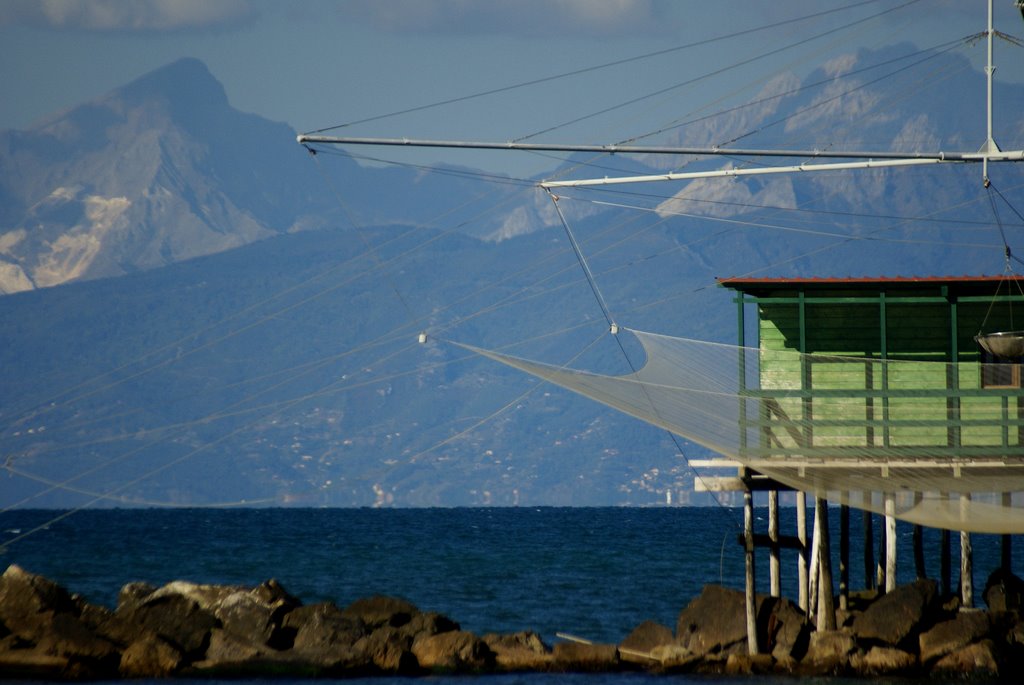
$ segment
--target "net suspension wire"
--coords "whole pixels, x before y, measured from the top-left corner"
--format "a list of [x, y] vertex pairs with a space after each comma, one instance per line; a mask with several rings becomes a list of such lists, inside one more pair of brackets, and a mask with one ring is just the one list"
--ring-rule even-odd
[[[544, 83], [566, 79], [577, 76], [637, 62], [719, 42], [771, 30], [785, 26], [798, 24], [874, 4], [878, 0], [861, 0], [842, 6], [819, 10], [803, 16], [787, 19], [751, 28], [702, 39], [688, 43], [608, 62], [473, 93], [468, 95], [451, 98], [316, 129], [306, 132], [310, 134], [320, 134], [365, 123], [369, 123], [507, 92]], [[904, 4], [889, 10], [884, 10], [867, 18], [872, 19], [919, 2], [922, 0], [909, 0]], [[845, 26], [843, 28], [865, 21], [861, 20]]]
[[[637, 368], [624, 346], [619, 334], [619, 328], [598, 286], [588, 262], [579, 245], [566, 218], [559, 205], [559, 197], [546, 188], [553, 203], [560, 221], [593, 294], [608, 324], [608, 330], [615, 341], [622, 356], [635, 376]], [[659, 408], [645, 386], [640, 386], [651, 416], [656, 417], [657, 421], [645, 421], [664, 428], [667, 424], [660, 415]], [[691, 466], [680, 441], [681, 435], [671, 430], [665, 430], [675, 447], [678, 455], [686, 462], [698, 481], [703, 480], [702, 474]], [[729, 511], [717, 494], [712, 492], [713, 500], [722, 508]], [[736, 528], [740, 527], [739, 521], [733, 518]]]

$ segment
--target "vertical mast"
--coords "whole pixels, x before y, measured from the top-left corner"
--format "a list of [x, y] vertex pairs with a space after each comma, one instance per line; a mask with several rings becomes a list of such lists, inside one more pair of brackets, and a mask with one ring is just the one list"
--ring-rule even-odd
[[[985, 70], [987, 77], [987, 138], [980, 151], [986, 155], [999, 152], [999, 148], [993, 137], [993, 79], [995, 68], [993, 61], [993, 40], [994, 36], [993, 19], [993, 0], [988, 0], [987, 49], [987, 62]], [[983, 181], [988, 184], [988, 157], [986, 156], [982, 159], [983, 169]]]

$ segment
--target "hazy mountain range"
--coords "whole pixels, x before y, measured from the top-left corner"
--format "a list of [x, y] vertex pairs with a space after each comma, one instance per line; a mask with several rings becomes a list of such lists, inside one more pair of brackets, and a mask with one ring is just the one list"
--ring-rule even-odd
[[[486, 178], [467, 169], [363, 166], [347, 156], [322, 152], [312, 162], [288, 126], [236, 111], [203, 63], [186, 58], [25, 131], [0, 132], [0, 291], [10, 294], [0, 299], [0, 440], [8, 473], [0, 479], [0, 502], [65, 507], [105, 495], [100, 504], [245, 502], [300, 505], [651, 504], [690, 495], [692, 474], [666, 434], [481, 360], [445, 339], [496, 347], [527, 340], [513, 352], [565, 363], [607, 327], [546, 194], [512, 179]], [[1003, 266], [976, 167], [767, 177], [755, 181], [702, 181], [576, 202], [574, 190], [559, 202], [578, 234], [609, 308], [629, 326], [715, 340], [735, 340], [735, 311], [728, 292], [713, 286], [714, 276], [992, 273]], [[790, 140], [819, 139], [838, 149], [975, 150], [983, 141], [964, 138], [985, 116], [971, 97], [948, 98], [952, 86], [984, 91], [983, 79], [959, 57], [937, 56], [929, 69], [949, 76], [935, 89], [896, 70], [883, 91], [864, 67], [910, 56], [907, 45], [835, 61], [801, 81], [786, 75], [772, 82], [746, 107], [680, 128], [668, 138], [685, 145], [722, 144], [750, 131], [742, 146], [792, 147]], [[1024, 145], [1024, 88], [1001, 89], [999, 140], [1005, 148]], [[605, 161], [600, 173], [722, 166], [723, 160], [651, 159]], [[573, 363], [604, 370], [625, 370], [617, 349], [606, 341]], [[1014, 167], [995, 181], [1010, 196], [1022, 177]], [[1021, 227], [1017, 216], [1002, 210], [1011, 241]], [[419, 331], [431, 331], [426, 345], [416, 343]]]

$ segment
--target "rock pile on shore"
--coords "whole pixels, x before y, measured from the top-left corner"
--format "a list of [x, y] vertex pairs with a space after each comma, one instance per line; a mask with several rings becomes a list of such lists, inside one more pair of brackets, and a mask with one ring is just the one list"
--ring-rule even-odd
[[641, 669], [659, 672], [762, 673], [805, 675], [926, 675], [992, 677], [1019, 671], [1024, 664], [1024, 625], [1018, 614], [1022, 585], [1014, 576], [993, 576], [985, 593], [989, 611], [960, 610], [956, 601], [941, 601], [933, 581], [921, 580], [878, 598], [861, 598], [853, 610], [839, 613], [840, 630], [816, 633], [802, 612], [786, 598], [758, 597], [759, 656], [748, 655], [743, 593], [710, 585], [680, 613], [675, 630], [653, 622], [642, 623], [619, 645], [597, 645], [568, 641], [549, 647], [533, 631], [476, 636], [441, 614], [421, 611], [404, 599], [378, 596], [361, 599], [342, 609], [331, 603], [303, 604], [272, 579], [254, 587], [207, 585], [176, 581], [159, 588], [134, 582], [123, 587], [115, 610], [91, 604], [48, 579], [11, 564], [0, 578], [0, 673], [7, 677], [57, 679], [283, 675], [298, 677], [520, 671], [612, 671]]

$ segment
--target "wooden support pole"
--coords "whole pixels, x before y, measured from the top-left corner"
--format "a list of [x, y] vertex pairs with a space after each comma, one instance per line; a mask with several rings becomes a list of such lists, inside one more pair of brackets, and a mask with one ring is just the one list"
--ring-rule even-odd
[[[1012, 572], [1012, 536], [1008, 534], [1003, 534], [1001, 540], [1001, 567], [1004, 572]], [[1007, 492], [1002, 494], [1002, 504], [1004, 508], [1008, 508], [1012, 506], [1011, 494]]]
[[840, 505], [840, 547], [839, 570], [839, 609], [846, 611], [849, 607], [849, 531], [850, 515], [849, 506], [845, 505]]
[[815, 497], [815, 518], [820, 542], [819, 547], [819, 581], [818, 588], [819, 594], [817, 631], [836, 631], [836, 620], [832, 581], [830, 542], [827, 502], [824, 498]]
[[754, 542], [753, 537], [753, 494], [747, 490], [744, 494], [744, 528], [745, 550], [745, 601], [748, 654], [755, 655], [759, 654], [757, 637], [756, 616], [756, 600]]
[[768, 533], [771, 544], [769, 551], [770, 593], [772, 597], [781, 597], [781, 579], [779, 537], [779, 494], [777, 490], [768, 491]]
[[800, 609], [804, 611], [805, 615], [809, 615], [808, 596], [808, 562], [806, 516], [806, 493], [799, 490], [796, 494], [797, 514], [797, 536], [801, 544], [798, 554], [798, 602]]
[[[960, 531], [961, 551], [960, 587], [961, 591], [961, 605], [965, 608], [973, 608], [973, 553], [970, 533], [966, 531]], [[962, 515], [966, 515], [965, 509], [969, 506], [970, 495], [966, 493], [960, 496]]]
[[884, 515], [880, 520], [880, 527], [878, 535], [878, 543], [875, 579], [875, 584], [878, 594], [884, 594], [886, 578], [885, 569], [887, 523]]
[[969, 608], [973, 607], [973, 553], [970, 533], [965, 531], [960, 531], [961, 551], [961, 601], [962, 607]]
[[[924, 530], [923, 526], [919, 524], [915, 524], [912, 529], [913, 541], [913, 549], [915, 568], [915, 576], [918, 580], [927, 578], [926, 566], [924, 552]], [[914, 492], [914, 501], [915, 507], [921, 504], [923, 500], [923, 493], [919, 492]]]
[[863, 537], [864, 585], [865, 589], [869, 590], [875, 587], [875, 572], [874, 549], [873, 514], [865, 508], [862, 512]]
[[820, 530], [818, 524], [817, 514], [816, 513], [812, 526], [812, 539], [810, 551], [810, 564], [808, 580], [808, 607], [807, 616], [811, 618], [817, 625], [817, 615], [819, 604], [819, 594], [818, 590], [820, 578], [819, 568], [821, 555], [820, 552], [821, 545]]
[[886, 525], [885, 535], [886, 541], [885, 568], [885, 587], [886, 593], [892, 592], [896, 587], [897, 583], [897, 529], [895, 515], [895, 500], [893, 495], [887, 494], [885, 499]]

